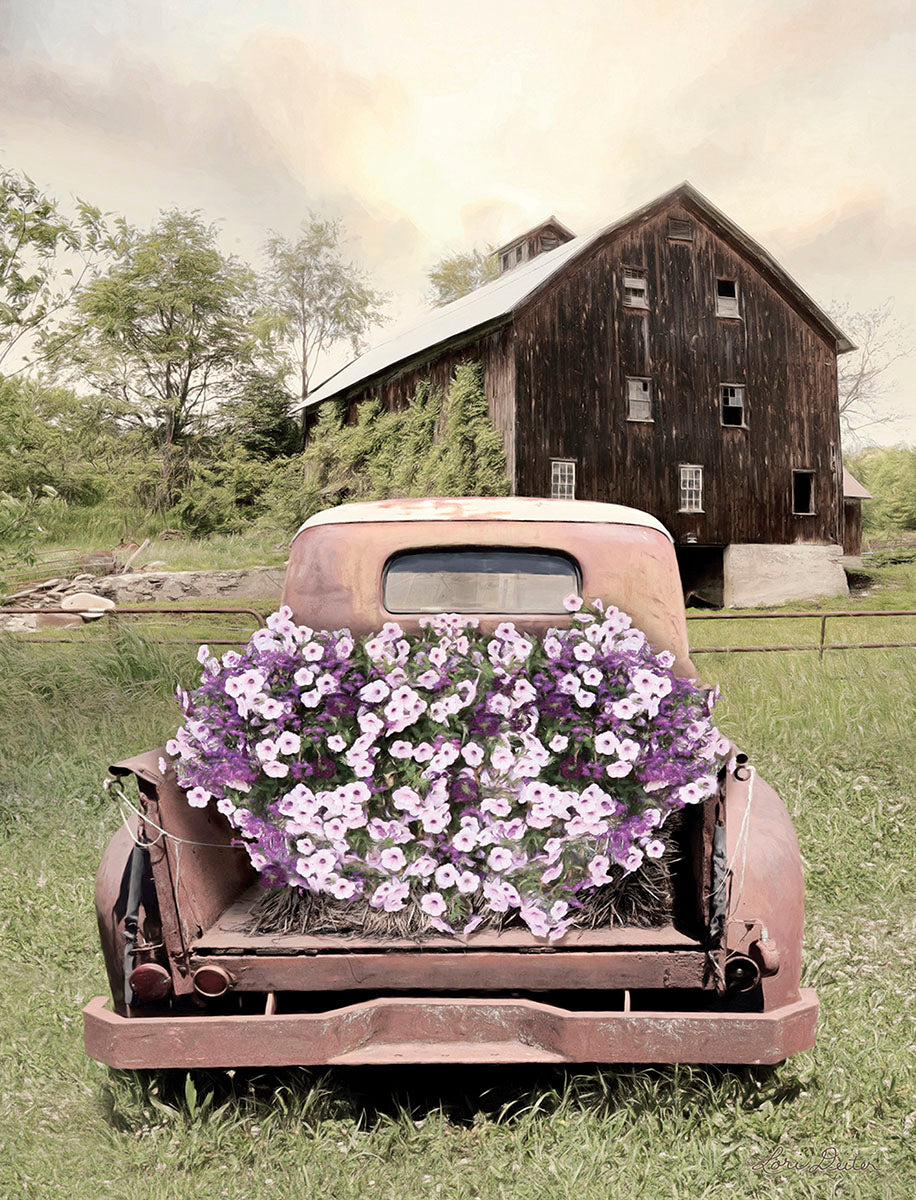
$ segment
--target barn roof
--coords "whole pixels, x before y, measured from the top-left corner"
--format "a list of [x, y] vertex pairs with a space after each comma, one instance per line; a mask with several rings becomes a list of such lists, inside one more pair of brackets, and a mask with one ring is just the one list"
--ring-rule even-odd
[[319, 385], [303, 403], [294, 408], [296, 412], [346, 392], [401, 365], [428, 358], [436, 347], [468, 334], [505, 323], [510, 316], [570, 263], [599, 243], [677, 200], [702, 215], [713, 227], [728, 238], [805, 311], [814, 322], [835, 339], [838, 354], [853, 349], [853, 344], [773, 257], [690, 184], [686, 182], [593, 234], [580, 236], [517, 267], [454, 302], [432, 310], [423, 321], [366, 351]]
[[563, 223], [552, 214], [544, 220], [533, 226], [526, 228], [523, 232], [519, 233], [492, 252], [497, 256], [542, 230], [548, 227], [554, 227], [561, 231], [565, 240], [574, 239], [576, 235]]
[[843, 470], [843, 495], [844, 499], [872, 499], [873, 497], [869, 491], [844, 467]]

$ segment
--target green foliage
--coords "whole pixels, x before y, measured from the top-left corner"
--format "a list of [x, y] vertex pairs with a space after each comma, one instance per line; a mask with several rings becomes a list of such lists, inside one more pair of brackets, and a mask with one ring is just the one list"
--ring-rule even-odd
[[445, 429], [442, 437], [436, 442], [428, 459], [428, 467], [420, 473], [420, 490], [412, 493], [448, 496], [475, 495], [506, 495], [509, 489], [502, 437], [490, 421], [487, 401], [481, 382], [481, 370], [478, 364], [464, 363], [457, 368], [449, 389], [444, 411]]
[[34, 380], [0, 378], [0, 489], [21, 497], [28, 489], [34, 492], [52, 486], [63, 501], [76, 504], [94, 504], [110, 493], [110, 475], [118, 470], [135, 449], [131, 437], [120, 431], [116, 420], [97, 397], [80, 396], [66, 387], [50, 387]]
[[222, 410], [222, 418], [245, 452], [260, 460], [269, 461], [296, 453], [300, 449], [301, 435], [298, 422], [290, 416], [291, 398], [281, 374], [252, 367], [243, 373], [237, 394]]
[[0, 368], [14, 351], [21, 357], [33, 349], [32, 340], [66, 304], [93, 264], [102, 247], [105, 232], [101, 212], [79, 200], [75, 220], [65, 217], [52, 199], [46, 197], [29, 178], [0, 165]]
[[473, 291], [498, 277], [498, 269], [495, 257], [491, 250], [483, 251], [476, 249], [470, 251], [453, 253], [440, 260], [427, 274], [431, 287], [428, 298], [434, 306], [443, 306]]
[[239, 532], [255, 518], [263, 514], [265, 492], [272, 475], [271, 467], [262, 460], [248, 456], [240, 446], [229, 444], [206, 458], [198, 457], [189, 462], [187, 476], [177, 501], [165, 514], [167, 522], [196, 535]]
[[[97, 396], [82, 397], [64, 387], [49, 388], [28, 380], [0, 380], [0, 492], [7, 493], [19, 527], [29, 528], [28, 543], [32, 545], [48, 525], [53, 536], [61, 536], [78, 521], [76, 508], [89, 515], [118, 514], [128, 523], [117, 536], [148, 533], [167, 525], [202, 535], [237, 531], [263, 513], [265, 493], [273, 474], [266, 460], [272, 453], [272, 437], [286, 437], [279, 451], [291, 451], [297, 431], [285, 412], [286, 397], [266, 416], [254, 398], [247, 426], [240, 418], [243, 433], [237, 436], [231, 428], [187, 440], [183, 445], [166, 447], [152, 443], [148, 430], [122, 426]], [[34, 511], [41, 497], [54, 492], [56, 503], [41, 503], [42, 524], [26, 522], [25, 513]], [[257, 455], [248, 438], [262, 437], [263, 455]], [[162, 502], [171, 490], [175, 497], [170, 506]], [[111, 541], [111, 519], [103, 538]]]
[[863, 500], [862, 505], [864, 531], [871, 533], [899, 530], [916, 530], [916, 448], [898, 447], [873, 447], [846, 458], [849, 469], [872, 494], [874, 500]]
[[41, 521], [51, 508], [60, 502], [53, 489], [46, 486], [37, 494], [27, 488], [21, 496], [15, 497], [0, 490], [0, 586], [6, 572], [9, 568], [34, 561], [34, 545], [43, 532]]
[[280, 471], [266, 501], [272, 518], [292, 529], [316, 511], [342, 502], [412, 496], [505, 495], [509, 489], [502, 437], [490, 423], [479, 363], [464, 363], [457, 368], [446, 395], [426, 382], [421, 383], [407, 408], [393, 412], [383, 411], [375, 400], [360, 404], [355, 424], [344, 424], [340, 411], [332, 404], [322, 404], [308, 447]]
[[261, 331], [272, 343], [286, 373], [296, 372], [297, 392], [302, 400], [308, 395], [312, 373], [319, 355], [341, 341], [348, 342], [355, 354], [360, 351], [363, 337], [371, 327], [383, 321], [380, 310], [387, 297], [371, 288], [361, 272], [341, 257], [339, 221], [323, 219], [313, 213], [301, 226], [299, 237], [294, 241], [273, 233], [264, 246], [269, 265], [261, 281], [263, 308], [260, 315]]

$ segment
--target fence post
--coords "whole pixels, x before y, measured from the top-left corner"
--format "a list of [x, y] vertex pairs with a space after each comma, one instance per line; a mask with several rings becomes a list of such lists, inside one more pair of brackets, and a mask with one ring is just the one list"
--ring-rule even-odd
[[825, 647], [825, 636], [826, 624], [829, 614], [824, 614], [821, 619], [819, 653], [819, 661], [822, 661]]

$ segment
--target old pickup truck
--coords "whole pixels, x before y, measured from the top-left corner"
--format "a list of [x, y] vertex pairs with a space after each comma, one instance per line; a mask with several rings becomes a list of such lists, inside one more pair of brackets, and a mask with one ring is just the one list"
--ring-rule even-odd
[[[95, 1058], [118, 1068], [180, 1068], [417, 1062], [776, 1063], [814, 1043], [818, 999], [800, 984], [803, 907], [802, 866], [793, 826], [782, 802], [735, 749], [712, 797], [690, 809], [680, 827], [669, 910], [661, 921], [571, 930], [552, 943], [520, 927], [390, 938], [303, 930], [253, 933], [250, 912], [260, 890], [256, 872], [226, 819], [212, 807], [190, 807], [161, 749], [130, 758], [110, 769], [130, 817], [109, 844], [98, 873], [95, 905], [112, 996], [93, 999], [84, 1010], [86, 1049]], [[342, 505], [308, 519], [293, 540], [282, 600], [298, 623], [362, 636], [395, 619], [409, 632], [430, 612], [474, 613], [484, 630], [511, 619], [519, 629], [540, 634], [571, 620], [560, 601], [572, 591], [601, 599], [628, 613], [654, 646], [672, 653], [677, 675], [694, 678], [673, 541], [656, 519], [642, 512], [609, 504], [518, 498], [385, 501]]]

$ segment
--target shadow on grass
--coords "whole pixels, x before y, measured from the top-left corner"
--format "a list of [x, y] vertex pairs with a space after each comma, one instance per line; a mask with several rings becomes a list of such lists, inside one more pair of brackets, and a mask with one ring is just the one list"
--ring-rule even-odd
[[455, 1125], [470, 1126], [483, 1121], [499, 1124], [552, 1116], [559, 1112], [586, 1111], [599, 1118], [622, 1112], [630, 1119], [676, 1110], [682, 1117], [701, 1116], [726, 1106], [747, 1111], [794, 1102], [810, 1082], [810, 1070], [788, 1062], [777, 1067], [700, 1065], [592, 1067], [562, 1067], [546, 1064], [490, 1068], [484, 1065], [416, 1065], [317, 1069], [110, 1072], [100, 1098], [106, 1120], [118, 1131], [133, 1132], [152, 1118], [181, 1126], [217, 1115], [224, 1120], [289, 1120], [306, 1129], [328, 1122], [345, 1122], [365, 1131], [392, 1121], [419, 1122], [438, 1115]]

